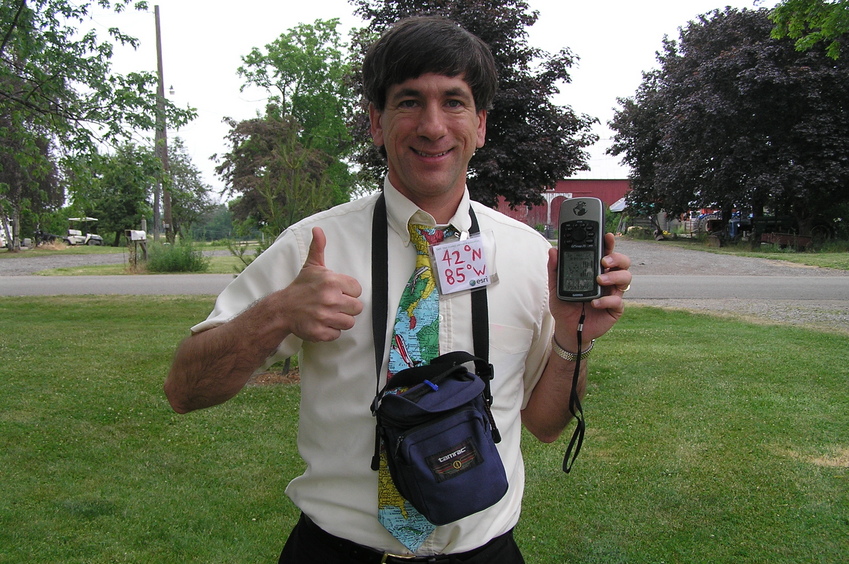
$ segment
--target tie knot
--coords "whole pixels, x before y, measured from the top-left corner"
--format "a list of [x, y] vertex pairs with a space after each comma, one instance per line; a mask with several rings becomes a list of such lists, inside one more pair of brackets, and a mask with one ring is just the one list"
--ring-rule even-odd
[[450, 227], [444, 228], [433, 227], [417, 224], [410, 224], [409, 229], [411, 240], [418, 254], [427, 254], [428, 245], [435, 245], [441, 243], [452, 230]]

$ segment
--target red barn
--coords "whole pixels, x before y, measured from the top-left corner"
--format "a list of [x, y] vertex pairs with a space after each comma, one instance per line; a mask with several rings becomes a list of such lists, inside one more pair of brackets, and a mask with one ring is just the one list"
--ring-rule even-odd
[[554, 190], [548, 190], [543, 193], [546, 203], [541, 206], [518, 206], [511, 210], [503, 198], [499, 197], [497, 210], [533, 227], [539, 225], [552, 225], [556, 223], [561, 203], [565, 198], [580, 197], [597, 197], [608, 207], [623, 197], [630, 189], [630, 181], [626, 179], [569, 179], [558, 181]]

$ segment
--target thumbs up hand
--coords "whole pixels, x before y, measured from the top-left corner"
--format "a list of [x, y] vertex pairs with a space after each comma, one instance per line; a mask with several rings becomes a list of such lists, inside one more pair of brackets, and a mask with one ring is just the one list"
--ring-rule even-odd
[[359, 299], [362, 291], [361, 285], [355, 278], [326, 269], [325, 260], [326, 236], [321, 228], [315, 227], [312, 231], [313, 237], [306, 260], [299, 274], [289, 287], [281, 291], [287, 298], [284, 313], [287, 319], [290, 331], [303, 340], [312, 342], [331, 341], [340, 337], [342, 331], [350, 329], [355, 325], [355, 317], [364, 310], [362, 303]]
[[325, 260], [326, 236], [321, 228], [315, 227], [312, 231], [313, 237], [308, 252], [307, 258], [304, 264], [304, 268], [316, 266], [321, 267], [325, 267]]

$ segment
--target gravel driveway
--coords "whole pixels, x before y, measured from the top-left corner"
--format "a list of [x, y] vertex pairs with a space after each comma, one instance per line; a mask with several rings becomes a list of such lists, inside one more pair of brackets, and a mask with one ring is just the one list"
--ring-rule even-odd
[[617, 238], [616, 250], [628, 255], [632, 262], [631, 271], [636, 275], [643, 274], [660, 275], [664, 274], [675, 275], [701, 274], [722, 275], [788, 276], [842, 276], [849, 277], [849, 272], [837, 270], [793, 264], [785, 261], [718, 254], [704, 251], [684, 249], [673, 245], [651, 241], [641, 241]]
[[[681, 248], [663, 243], [617, 239], [617, 250], [629, 256], [632, 261], [631, 271], [635, 277], [642, 275], [696, 275], [703, 274], [716, 275], [819, 277], [843, 277], [849, 286], [849, 272], [838, 270], [800, 265], [778, 260], [734, 256]], [[703, 311], [734, 316], [756, 321], [778, 322], [849, 333], [849, 302], [842, 300], [821, 301], [801, 300], [779, 300], [766, 298], [761, 300], [724, 299], [694, 300], [653, 300], [642, 302], [636, 299], [631, 302], [661, 307]]]
[[[71, 268], [92, 265], [127, 264], [129, 259], [126, 253], [102, 254], [76, 254], [27, 257], [24, 250], [22, 256], [11, 257], [0, 259], [0, 276], [17, 276], [32, 275], [44, 270], [60, 268]], [[1, 252], [7, 252], [4, 248]]]
[[[651, 241], [640, 241], [617, 239], [617, 250], [630, 256], [634, 276], [647, 275], [742, 275], [761, 276], [844, 277], [849, 285], [849, 272], [829, 269], [796, 265], [784, 261], [723, 255], [700, 251], [683, 249], [675, 246]], [[631, 303], [643, 303], [654, 306], [706, 311], [768, 321], [811, 326], [849, 333], [849, 301], [828, 301], [822, 302], [766, 299], [758, 300], [725, 299], [695, 300], [652, 300], [644, 302], [634, 299]], [[88, 255], [57, 255], [46, 257], [20, 257], [0, 259], [0, 276], [30, 275], [48, 269], [96, 264], [122, 264], [128, 261], [126, 253]]]

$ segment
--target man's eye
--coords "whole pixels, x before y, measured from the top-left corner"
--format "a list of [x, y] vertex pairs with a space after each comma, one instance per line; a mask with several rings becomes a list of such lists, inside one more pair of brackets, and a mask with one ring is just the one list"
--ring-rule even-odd
[[462, 101], [458, 100], [449, 100], [446, 105], [451, 108], [461, 108], [465, 106], [465, 105]]
[[411, 100], [402, 100], [398, 105], [399, 108], [412, 108], [416, 106], [418, 104], [415, 100], [409, 99]]

